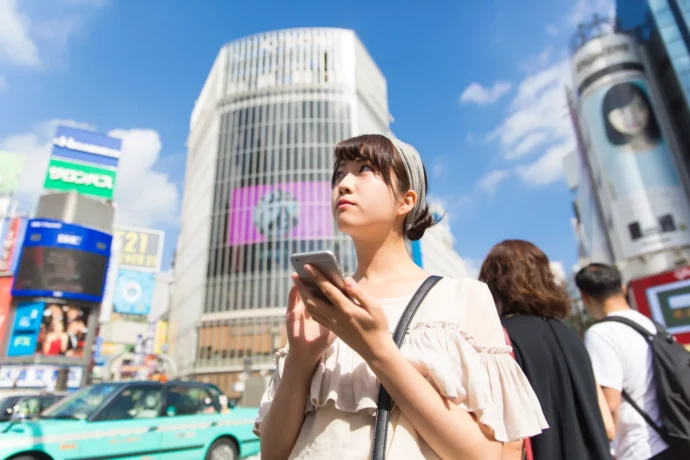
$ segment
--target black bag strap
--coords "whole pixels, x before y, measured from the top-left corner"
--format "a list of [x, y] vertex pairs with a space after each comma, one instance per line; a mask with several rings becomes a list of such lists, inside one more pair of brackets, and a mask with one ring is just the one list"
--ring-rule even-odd
[[651, 332], [636, 322], [628, 318], [623, 317], [619, 316], [608, 316], [598, 322], [598, 323], [607, 322], [615, 322], [627, 325], [643, 336], [646, 340], [651, 341], [655, 334]]
[[[650, 343], [653, 339], [655, 334], [654, 334], [636, 322], [628, 318], [617, 316], [608, 316], [598, 322], [617, 322], [629, 326], [645, 338]], [[621, 393], [623, 398], [642, 416], [648, 425], [652, 428], [665, 440], [667, 439], [667, 433], [660, 427], [653, 420], [631, 397], [624, 389]], [[666, 332], [658, 323], [654, 323], [658, 333], [664, 333]]]
[[[374, 434], [371, 460], [381, 460], [385, 459], [385, 452], [388, 426], [392, 404], [392, 398], [381, 384], [379, 391]], [[405, 335], [415, 315], [426, 296], [430, 291], [442, 278], [434, 275], [427, 278], [413, 295], [397, 324], [393, 335], [393, 339], [398, 349], [402, 346]]]

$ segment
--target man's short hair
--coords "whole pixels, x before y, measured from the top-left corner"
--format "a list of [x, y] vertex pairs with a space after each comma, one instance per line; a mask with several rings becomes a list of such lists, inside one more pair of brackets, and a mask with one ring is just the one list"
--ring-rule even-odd
[[599, 263], [592, 263], [580, 270], [575, 277], [575, 283], [581, 292], [599, 301], [603, 301], [610, 297], [623, 294], [622, 287], [622, 278], [620, 272], [615, 266]]

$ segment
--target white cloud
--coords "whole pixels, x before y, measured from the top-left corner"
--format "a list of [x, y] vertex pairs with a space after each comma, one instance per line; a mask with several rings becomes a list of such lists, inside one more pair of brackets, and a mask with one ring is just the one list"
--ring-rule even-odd
[[549, 136], [547, 132], [542, 131], [533, 133], [526, 136], [510, 151], [506, 153], [506, 159], [515, 159], [520, 158], [532, 152], [536, 148], [548, 141]]
[[489, 134], [488, 140], [499, 140], [506, 159], [513, 160], [534, 152], [539, 152], [538, 148], [543, 148], [541, 157], [532, 164], [516, 166], [516, 171], [521, 179], [531, 185], [539, 186], [551, 184], [560, 178], [562, 171], [562, 158], [574, 148], [572, 128], [568, 114], [564, 87], [570, 83], [570, 69], [568, 60], [564, 59], [535, 73], [526, 76], [518, 86], [517, 93], [510, 105], [509, 114], [496, 130]]
[[543, 155], [543, 156], [531, 164], [523, 166], [518, 166], [515, 168], [518, 175], [528, 184], [534, 186], [542, 186], [551, 184], [560, 179], [563, 173], [563, 161], [566, 155], [576, 148], [575, 142], [571, 138], [549, 148]]
[[29, 18], [18, 10], [17, 0], [0, 0], [0, 58], [14, 64], [30, 66], [38, 66], [41, 62], [37, 46], [29, 35], [29, 30], [31, 22]]
[[460, 102], [463, 103], [473, 102], [481, 105], [485, 105], [497, 102], [497, 101], [511, 89], [512, 83], [500, 81], [494, 83], [493, 86], [485, 88], [478, 83], [474, 82], [472, 83], [465, 89], [460, 97]]
[[[161, 142], [157, 132], [149, 129], [135, 129], [131, 130], [113, 130], [110, 134], [123, 139], [123, 148], [116, 183], [115, 199], [118, 205], [117, 214], [117, 223], [140, 226], [152, 226], [177, 222], [179, 205], [179, 191], [166, 175], [159, 172], [155, 169], [161, 150]], [[25, 209], [34, 209], [42, 189], [52, 146], [52, 138], [58, 124], [93, 130], [93, 126], [86, 123], [80, 123], [69, 120], [52, 120], [40, 124], [31, 131], [10, 136], [0, 140], [0, 149], [25, 155], [25, 165], [17, 196]]]
[[162, 147], [159, 135], [156, 131], [148, 129], [133, 129], [131, 130], [112, 130], [109, 135], [123, 139], [122, 152], [118, 173], [115, 200], [118, 204], [117, 219], [118, 223], [127, 225], [150, 226], [157, 224], [177, 224], [179, 216], [179, 192], [176, 185], [171, 182], [166, 174], [158, 172], [154, 168], [159, 159], [160, 153]]
[[492, 194], [496, 192], [498, 186], [507, 179], [510, 175], [510, 171], [506, 170], [495, 170], [486, 174], [483, 178], [478, 181], [477, 186], [483, 191], [487, 193]]

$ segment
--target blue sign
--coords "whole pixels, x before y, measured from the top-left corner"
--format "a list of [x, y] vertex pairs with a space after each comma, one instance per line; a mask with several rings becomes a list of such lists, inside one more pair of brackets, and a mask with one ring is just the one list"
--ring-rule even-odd
[[35, 354], [38, 336], [43, 318], [43, 314], [45, 307], [45, 302], [23, 302], [18, 304], [15, 311], [15, 315], [7, 351], [7, 357], [28, 356]]
[[67, 159], [79, 162], [116, 168], [118, 164], [121, 150], [122, 140], [97, 133], [64, 126], [58, 126], [55, 137], [53, 140], [53, 146], [52, 157]]
[[121, 269], [118, 273], [113, 302], [113, 311], [120, 314], [126, 314], [148, 316], [152, 306], [155, 281], [155, 273]]
[[25, 235], [21, 257], [15, 275], [12, 296], [62, 298], [95, 302], [102, 300], [106, 274], [111, 250], [112, 235], [77, 225], [46, 219], [34, 219], [29, 221]]

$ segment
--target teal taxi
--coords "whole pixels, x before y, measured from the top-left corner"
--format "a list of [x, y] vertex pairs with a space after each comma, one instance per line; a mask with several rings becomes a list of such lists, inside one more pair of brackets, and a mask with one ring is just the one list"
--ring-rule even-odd
[[69, 396], [42, 412], [38, 418], [0, 423], [0, 460], [83, 460], [128, 459], [165, 460], [235, 460], [259, 454], [259, 439], [252, 433], [253, 423], [258, 411], [256, 408], [227, 408], [227, 399], [217, 387], [199, 382], [124, 382], [102, 383], [88, 387]]

